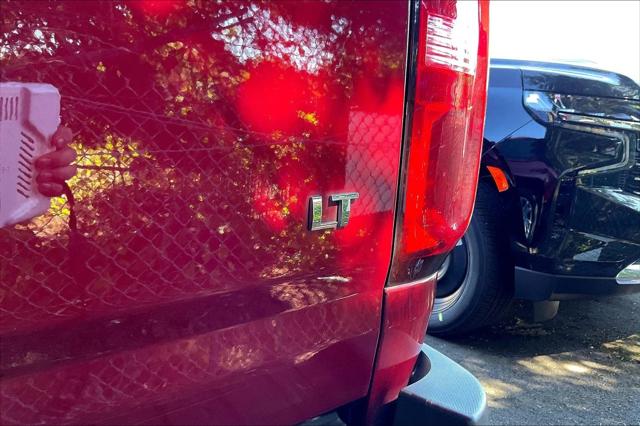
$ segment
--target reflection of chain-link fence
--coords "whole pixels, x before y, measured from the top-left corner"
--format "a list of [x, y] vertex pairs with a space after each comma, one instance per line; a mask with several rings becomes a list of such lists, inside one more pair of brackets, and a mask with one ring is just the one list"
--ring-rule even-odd
[[[61, 199], [55, 199], [49, 212], [29, 223], [0, 231], [3, 293], [0, 325], [7, 331], [72, 317], [86, 311], [94, 312], [174, 300], [235, 286], [234, 282], [255, 280], [290, 272], [291, 260], [277, 254], [280, 250], [274, 245], [263, 246], [267, 233], [300, 231], [305, 225], [305, 199], [285, 200], [293, 197], [291, 183], [285, 183], [284, 188], [270, 185], [262, 204], [256, 205], [254, 175], [250, 170], [238, 167], [249, 157], [260, 155], [266, 148], [237, 149], [222, 147], [180, 147], [181, 141], [189, 145], [215, 135], [209, 132], [157, 119], [145, 118], [136, 111], [114, 112], [75, 100], [65, 99], [66, 120], [73, 128], [105, 143], [97, 147], [77, 143], [79, 172], [70, 184], [76, 200], [78, 231], [68, 229], [69, 206]], [[350, 122], [351, 137], [362, 139], [349, 147], [346, 186], [360, 190], [361, 196], [354, 211], [356, 215], [377, 213], [392, 206], [395, 188], [393, 171], [380, 165], [386, 161], [384, 145], [399, 128], [398, 118], [354, 113], [352, 117], [364, 119], [360, 132], [355, 121]], [[148, 141], [177, 139], [175, 148], [161, 149]], [[92, 126], [92, 118], [110, 118], [105, 131]], [[380, 138], [380, 143], [363, 144], [372, 133]], [[371, 131], [380, 120], [386, 133]], [[135, 122], [142, 124], [127, 134], [122, 129], [133, 128]], [[264, 268], [267, 255], [272, 269]], [[373, 192], [362, 188], [377, 188]]]
[[[289, 163], [282, 178], [275, 169], [257, 176], [255, 163], [268, 160], [272, 146], [240, 145], [223, 137], [225, 132], [205, 125], [137, 109], [146, 103], [157, 103], [160, 98], [157, 87], [128, 95], [139, 104], [130, 109], [120, 105], [122, 90], [106, 100], [107, 90], [99, 77], [90, 92], [103, 92], [101, 102], [63, 96], [63, 121], [77, 132], [78, 174], [71, 182], [79, 221], [77, 233], [67, 227], [69, 208], [63, 199], [55, 199], [49, 212], [27, 224], [0, 231], [4, 249], [1, 254], [3, 293], [0, 326], [6, 330], [15, 330], [44, 322], [72, 317], [88, 310], [93, 312], [189, 297], [241, 281], [250, 281], [276, 275], [292, 266], [292, 260], [279, 254], [283, 244], [293, 244], [283, 224], [289, 224], [290, 232], [304, 228], [306, 200], [300, 194], [305, 182], [322, 170], [302, 170], [303, 162]], [[350, 115], [348, 159], [346, 166], [335, 162], [331, 185], [348, 187], [362, 192], [354, 214], [372, 214], [389, 208], [393, 201], [395, 170], [385, 167], [400, 126], [398, 117], [355, 112]], [[54, 67], [36, 73], [38, 81], [51, 81], [64, 74]], [[57, 81], [63, 91], [83, 89]], [[277, 243], [271, 235], [275, 231], [285, 232]], [[338, 155], [343, 148], [339, 145], [329, 145]], [[266, 258], [272, 269], [264, 268]], [[86, 73], [86, 67], [75, 72]]]
[[[224, 147], [162, 149], [147, 143], [143, 149], [132, 140], [152, 141], [167, 136], [166, 124], [138, 117], [136, 112], [117, 113], [65, 99], [65, 111], [74, 111], [80, 119], [66, 118], [73, 128], [105, 142], [99, 149], [77, 143], [79, 172], [70, 185], [76, 198], [77, 233], [68, 228], [68, 204], [56, 199], [49, 213], [26, 224], [0, 231], [2, 242], [1, 323], [4, 330], [15, 332], [52, 325], [56, 321], [106, 313], [119, 312], [206, 295], [265, 279], [301, 273], [301, 265], [310, 266], [318, 253], [325, 252], [335, 259], [333, 247], [299, 234], [305, 228], [304, 209], [301, 216], [281, 215], [286, 203], [271, 205], [285, 193], [276, 187], [262, 206], [253, 204], [255, 175], [238, 168], [247, 154], [260, 155], [266, 148], [253, 147], [240, 153]], [[263, 321], [250, 335], [243, 331], [207, 334], [200, 337], [88, 362], [80, 367], [87, 373], [78, 375], [78, 365], [36, 375], [25, 382], [21, 375], [2, 384], [3, 421], [13, 423], [45, 421], [54, 422], [99, 416], [115, 408], [132, 407], [171, 395], [219, 380], [230, 372], [286, 357], [311, 356], [336, 338], [354, 337], [375, 323], [376, 304], [364, 305], [355, 302], [318, 309], [295, 321], [295, 331], [288, 332], [287, 316], [280, 317], [277, 325]], [[374, 168], [385, 152], [383, 145], [398, 128], [391, 129], [369, 153], [364, 138], [350, 147], [350, 158], [361, 161], [360, 165], [352, 163], [347, 185], [361, 190], [362, 196], [354, 210], [355, 217], [375, 213], [392, 205], [395, 182], [384, 168]], [[287, 283], [273, 287], [272, 298], [296, 309], [326, 301], [327, 282], [306, 280], [299, 284]], [[124, 139], [98, 130], [90, 125], [93, 116], [114, 117], [107, 129], [117, 135], [137, 121], [145, 123]], [[39, 363], [38, 354], [19, 352], [13, 357], [5, 356], [2, 368], [19, 367]], [[212, 134], [175, 124], [173, 136], [191, 143]], [[370, 122], [358, 132], [356, 123], [349, 123], [353, 139], [371, 132]], [[262, 246], [265, 233], [274, 236], [278, 246]], [[381, 188], [382, 201], [362, 187]], [[75, 402], [63, 409], [56, 408], [60, 397]], [[287, 220], [283, 229], [270, 215]], [[77, 382], [69, 387], [68, 377], [75, 375]], [[280, 250], [287, 246], [292, 257]], [[148, 135], [148, 129], [160, 129]]]
[[[353, 299], [347, 303], [328, 305], [319, 304], [301, 315], [294, 312], [282, 314], [273, 319], [262, 320], [247, 328], [233, 327], [218, 331], [104, 356], [38, 372], [27, 377], [18, 376], [3, 379], [0, 389], [1, 420], [3, 424], [90, 422], [103, 421], [115, 415], [135, 412], [136, 408], [157, 404], [169, 404], [202, 392], [211, 392], [211, 396], [224, 396], [223, 388], [228, 392], [234, 374], [270, 365], [297, 364], [307, 361], [332, 345], [336, 336], [346, 339], [356, 339], [375, 319], [375, 306]], [[224, 422], [225, 416], [234, 419], [234, 410], [242, 408], [221, 405], [219, 401], [210, 400], [210, 413], [214, 413], [217, 422]], [[269, 404], [284, 409], [290, 401], [280, 395]], [[280, 376], [276, 369], [268, 380], [276, 383], [292, 379]], [[372, 346], [375, 342], [375, 334], [371, 332], [366, 341]], [[219, 305], [208, 309], [216, 311], [224, 307]], [[251, 382], [242, 383], [249, 391]], [[291, 284], [290, 291], [300, 291]], [[160, 332], [150, 328], [149, 333]]]
[[[107, 111], [93, 105], [84, 105], [77, 101], [64, 99], [67, 116], [65, 122], [99, 143], [90, 145], [79, 142], [79, 175], [71, 182], [79, 221], [77, 234], [67, 229], [68, 209], [60, 200], [54, 200], [54, 208], [47, 214], [26, 225], [3, 231], [3, 269], [2, 283], [17, 283], [6, 289], [3, 300], [2, 326], [12, 328], [25, 326], [29, 323], [73, 316], [82, 311], [172, 299], [188, 296], [211, 287], [221, 276], [236, 275], [238, 279], [247, 274], [237, 266], [256, 260], [253, 250], [232, 229], [252, 233], [257, 223], [242, 215], [233, 216], [243, 223], [230, 224], [228, 219], [244, 200], [235, 199], [235, 205], [220, 206], [218, 202], [232, 197], [221, 197], [219, 193], [237, 185], [236, 194], [250, 185], [247, 177], [225, 164], [234, 160], [235, 153], [223, 147], [207, 148], [181, 147], [162, 149], [152, 143], [157, 139], [184, 141], [191, 145], [203, 137], [188, 126], [170, 125], [161, 120], [145, 117], [136, 111]], [[94, 117], [101, 117], [104, 127], [92, 123]], [[126, 132], [134, 123], [138, 124], [134, 132]]]
[[395, 186], [397, 171], [385, 166], [388, 164], [390, 153], [399, 154], [399, 139], [392, 137], [400, 133], [401, 125], [401, 120], [399, 116], [369, 113], [356, 110], [349, 115], [349, 144], [347, 150], [346, 168], [345, 172], [347, 184], [355, 189], [364, 188], [375, 188], [375, 191], [365, 191], [359, 201], [359, 213], [364, 214], [371, 214], [385, 211], [389, 205], [393, 205], [396, 190]]
[[[14, 43], [18, 50], [2, 52], [1, 81], [39, 81], [54, 84], [62, 93], [62, 122], [73, 130], [79, 171], [69, 184], [74, 195], [78, 229], [69, 229], [70, 206], [64, 198], [53, 199], [49, 213], [0, 232], [0, 326], [1, 342], [0, 423], [92, 421], [117, 410], [161, 402], [224, 380], [236, 371], [249, 371], [284, 358], [293, 364], [302, 363], [339, 341], [365, 336], [373, 349], [380, 304], [378, 297], [348, 297], [383, 282], [389, 260], [392, 210], [397, 182], [400, 130], [399, 113], [370, 113], [346, 99], [327, 104], [329, 96], [354, 96], [352, 87], [327, 88], [327, 77], [313, 73], [339, 55], [347, 21], [327, 15], [329, 35], [285, 25], [278, 34], [270, 23], [254, 24], [243, 16], [243, 38], [224, 31], [218, 36], [181, 29], [182, 41], [157, 35], [159, 24], [133, 25], [110, 8], [104, 15], [104, 34], [81, 20], [98, 12], [71, 11], [65, 3], [44, 22], [27, 2], [20, 19], [38, 43]], [[283, 74], [302, 88], [285, 107], [293, 118], [272, 115], [273, 128], [252, 125], [253, 112], [239, 113], [238, 92], [261, 101], [246, 82], [262, 73], [268, 83]], [[361, 193], [352, 211], [352, 225], [339, 234], [306, 232], [307, 197], [345, 190]], [[284, 64], [250, 68], [259, 47]], [[307, 38], [293, 56], [285, 37]], [[275, 41], [266, 47], [256, 38], [271, 27]], [[227, 48], [251, 40], [251, 49]], [[349, 85], [355, 76], [341, 77], [340, 84]], [[280, 90], [277, 86], [270, 92], [256, 94], [270, 97]]]

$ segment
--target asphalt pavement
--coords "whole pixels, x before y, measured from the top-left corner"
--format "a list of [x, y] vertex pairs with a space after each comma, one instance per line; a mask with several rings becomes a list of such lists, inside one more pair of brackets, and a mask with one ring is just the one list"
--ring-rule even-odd
[[427, 335], [427, 342], [472, 372], [482, 383], [487, 394], [489, 411], [486, 419], [488, 424], [530, 425], [545, 424], [601, 424], [605, 425], [640, 424], [640, 294], [595, 300], [562, 301], [556, 319], [542, 324], [529, 324], [517, 319], [507, 320], [501, 324], [465, 337], [445, 340]]

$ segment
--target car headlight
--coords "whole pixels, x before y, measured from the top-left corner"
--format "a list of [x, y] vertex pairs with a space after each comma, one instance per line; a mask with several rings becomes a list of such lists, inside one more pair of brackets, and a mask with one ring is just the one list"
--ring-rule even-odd
[[524, 106], [534, 119], [549, 128], [551, 132], [551, 156], [557, 163], [558, 168], [567, 172], [577, 171], [579, 175], [590, 174], [628, 167], [630, 163], [631, 132], [640, 132], [640, 102], [623, 99], [602, 98], [534, 91], [524, 91]]

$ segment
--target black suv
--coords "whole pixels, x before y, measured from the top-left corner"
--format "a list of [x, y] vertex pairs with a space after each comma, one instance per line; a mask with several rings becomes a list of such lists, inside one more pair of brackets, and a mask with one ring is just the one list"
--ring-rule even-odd
[[560, 300], [584, 296], [599, 296], [640, 290], [640, 87], [629, 78], [615, 73], [571, 65], [511, 60], [494, 60], [491, 64], [483, 158], [474, 214], [469, 230], [440, 269], [436, 301], [429, 327], [430, 333], [447, 334], [466, 332], [495, 321], [514, 298], [534, 301], [534, 320], [548, 319], [555, 315]]

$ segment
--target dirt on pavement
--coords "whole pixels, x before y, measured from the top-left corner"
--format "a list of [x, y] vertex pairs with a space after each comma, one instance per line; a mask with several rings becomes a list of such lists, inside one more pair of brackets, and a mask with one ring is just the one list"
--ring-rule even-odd
[[465, 337], [445, 340], [427, 336], [426, 342], [467, 368], [481, 381], [487, 394], [488, 404], [487, 424], [640, 424], [640, 294], [595, 300], [562, 301], [557, 317], [550, 322], [533, 325], [518, 321], [509, 321]]

